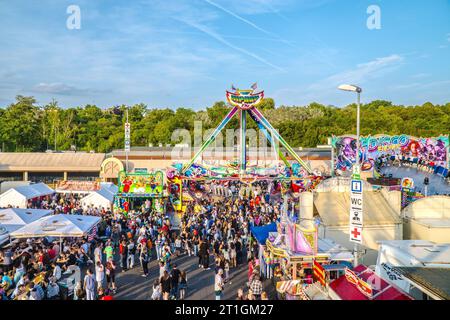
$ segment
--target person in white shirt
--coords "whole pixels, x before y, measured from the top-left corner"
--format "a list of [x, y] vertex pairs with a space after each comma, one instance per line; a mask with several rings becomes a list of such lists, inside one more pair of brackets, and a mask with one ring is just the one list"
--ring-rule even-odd
[[47, 287], [47, 298], [50, 299], [56, 299], [59, 295], [59, 286], [56, 282], [56, 279], [52, 277], [49, 279], [50, 281]]
[[96, 247], [94, 250], [94, 262], [96, 266], [98, 261], [99, 262], [102, 263], [102, 250], [103, 244], [100, 242]]
[[222, 276], [223, 274], [223, 269], [219, 269], [218, 272], [215, 277], [215, 283], [214, 288], [215, 292], [216, 300], [221, 300], [223, 288], [224, 286], [224, 281]]
[[55, 252], [56, 256], [59, 256], [60, 252], [60, 247], [58, 243], [57, 242], [53, 245], [53, 249]]
[[52, 264], [54, 265], [53, 274], [53, 276], [56, 280], [57, 282], [61, 277], [62, 272], [60, 266], [56, 264]]
[[97, 260], [95, 269], [96, 275], [97, 288], [103, 288], [103, 283], [105, 276], [104, 267], [100, 261], [98, 261]]

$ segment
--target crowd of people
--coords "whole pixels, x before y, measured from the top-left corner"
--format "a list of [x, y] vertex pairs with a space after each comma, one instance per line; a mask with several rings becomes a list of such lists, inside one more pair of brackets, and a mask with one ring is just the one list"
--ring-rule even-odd
[[226, 189], [232, 191], [219, 196], [211, 196], [211, 189], [225, 185], [221, 182], [213, 182], [201, 185], [196, 182], [189, 182], [185, 187], [195, 192], [202, 190], [202, 197], [188, 204], [178, 229], [174, 229], [167, 213], [153, 211], [147, 200], [139, 210], [133, 210], [126, 215], [104, 210], [81, 210], [78, 199], [72, 195], [58, 195], [30, 204], [37, 208], [51, 208], [57, 213], [98, 215], [102, 217], [95, 234], [79, 238], [67, 238], [63, 240], [47, 238], [13, 242], [0, 252], [1, 270], [0, 285], [0, 298], [26, 300], [59, 299], [111, 300], [120, 288], [116, 284], [116, 275], [131, 269], [141, 268], [143, 278], [149, 278], [149, 262], [157, 261], [159, 268], [159, 277], [154, 282], [148, 297], [155, 300], [184, 299], [189, 295], [188, 272], [179, 269], [176, 263], [179, 256], [198, 257], [198, 267], [204, 270], [215, 269], [214, 297], [220, 300], [234, 270], [240, 270], [248, 266], [248, 283], [243, 283], [236, 296], [240, 300], [267, 299], [267, 294], [263, 289], [263, 282], [259, 275], [258, 246], [250, 233], [250, 227], [271, 223], [278, 218], [283, 205], [269, 190], [279, 190], [280, 186], [265, 182], [257, 182], [250, 187], [239, 182], [227, 182]]

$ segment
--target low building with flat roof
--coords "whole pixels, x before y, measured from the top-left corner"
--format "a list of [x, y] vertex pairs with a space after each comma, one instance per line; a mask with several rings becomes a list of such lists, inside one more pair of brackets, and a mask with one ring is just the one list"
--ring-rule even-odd
[[90, 180], [98, 178], [101, 165], [105, 157], [105, 153], [68, 152], [53, 152], [49, 153], [37, 152], [16, 153], [8, 152], [0, 152], [0, 181], [31, 181], [51, 183], [58, 180]]

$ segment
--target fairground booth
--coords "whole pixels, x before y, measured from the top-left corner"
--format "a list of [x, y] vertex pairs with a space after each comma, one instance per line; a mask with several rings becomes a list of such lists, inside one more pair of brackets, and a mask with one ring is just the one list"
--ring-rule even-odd
[[165, 212], [165, 207], [167, 203], [167, 193], [165, 190], [164, 175], [163, 171], [156, 171], [148, 173], [129, 173], [124, 171], [120, 171], [118, 178], [119, 183], [118, 187], [118, 191], [114, 198], [114, 212], [122, 214], [126, 216], [130, 214], [134, 214], [138, 215], [142, 213], [142, 207], [144, 206], [145, 211]]
[[329, 296], [334, 300], [413, 300], [413, 298], [396, 287], [379, 277], [374, 271], [363, 265], [359, 265], [352, 270], [350, 269], [345, 269], [345, 274], [330, 283], [328, 289]]
[[[305, 216], [297, 223], [293, 222], [284, 211], [281, 218], [276, 224], [276, 232], [269, 232], [264, 246], [260, 246], [260, 269], [267, 278], [272, 278], [281, 299], [296, 300], [304, 298], [304, 290], [307, 286], [312, 284], [318, 280], [323, 287], [330, 279], [338, 278], [347, 267], [351, 267], [354, 257], [350, 251], [329, 239], [318, 239], [317, 227], [311, 218]], [[255, 233], [252, 229], [253, 234], [256, 236], [260, 230]], [[269, 226], [265, 227], [270, 230], [273, 226]]]
[[43, 183], [36, 183], [38, 184], [33, 184], [15, 187], [10, 189], [4, 193], [0, 195], [0, 207], [5, 208], [10, 206], [20, 208], [26, 208], [32, 206], [36, 203], [45, 199], [49, 196], [55, 193], [55, 191]]

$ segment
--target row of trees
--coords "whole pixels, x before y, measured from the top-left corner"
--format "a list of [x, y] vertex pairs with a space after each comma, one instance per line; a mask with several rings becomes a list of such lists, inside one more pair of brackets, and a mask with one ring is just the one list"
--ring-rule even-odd
[[[94, 105], [74, 108], [64, 108], [54, 101], [44, 106], [38, 106], [34, 97], [17, 96], [15, 102], [5, 108], [0, 108], [0, 134], [2, 151], [43, 151], [54, 148], [55, 142], [58, 150], [68, 150], [72, 149], [88, 151], [106, 152], [123, 147], [125, 141], [123, 132], [126, 106], [118, 106], [104, 109]], [[329, 136], [356, 132], [356, 105], [352, 104], [342, 108], [312, 103], [307, 106], [281, 106], [275, 109], [275, 102], [270, 98], [265, 98], [258, 107], [291, 146], [313, 147], [319, 144], [325, 144]], [[387, 134], [408, 134], [418, 136], [433, 136], [449, 133], [450, 123], [450, 103], [443, 105], [434, 105], [429, 102], [419, 106], [394, 105], [388, 101], [377, 100], [361, 106], [361, 135], [382, 133]], [[192, 133], [194, 129], [194, 121], [202, 121], [203, 130], [216, 127], [230, 109], [224, 102], [218, 102], [204, 110], [196, 111], [187, 108], [169, 109], [151, 109], [142, 103], [129, 107], [129, 118], [131, 125], [132, 146], [142, 146], [178, 143], [171, 140], [173, 131], [178, 128], [188, 129]], [[226, 128], [238, 128], [238, 119], [233, 119]], [[252, 121], [248, 120], [249, 127], [257, 128]]]

